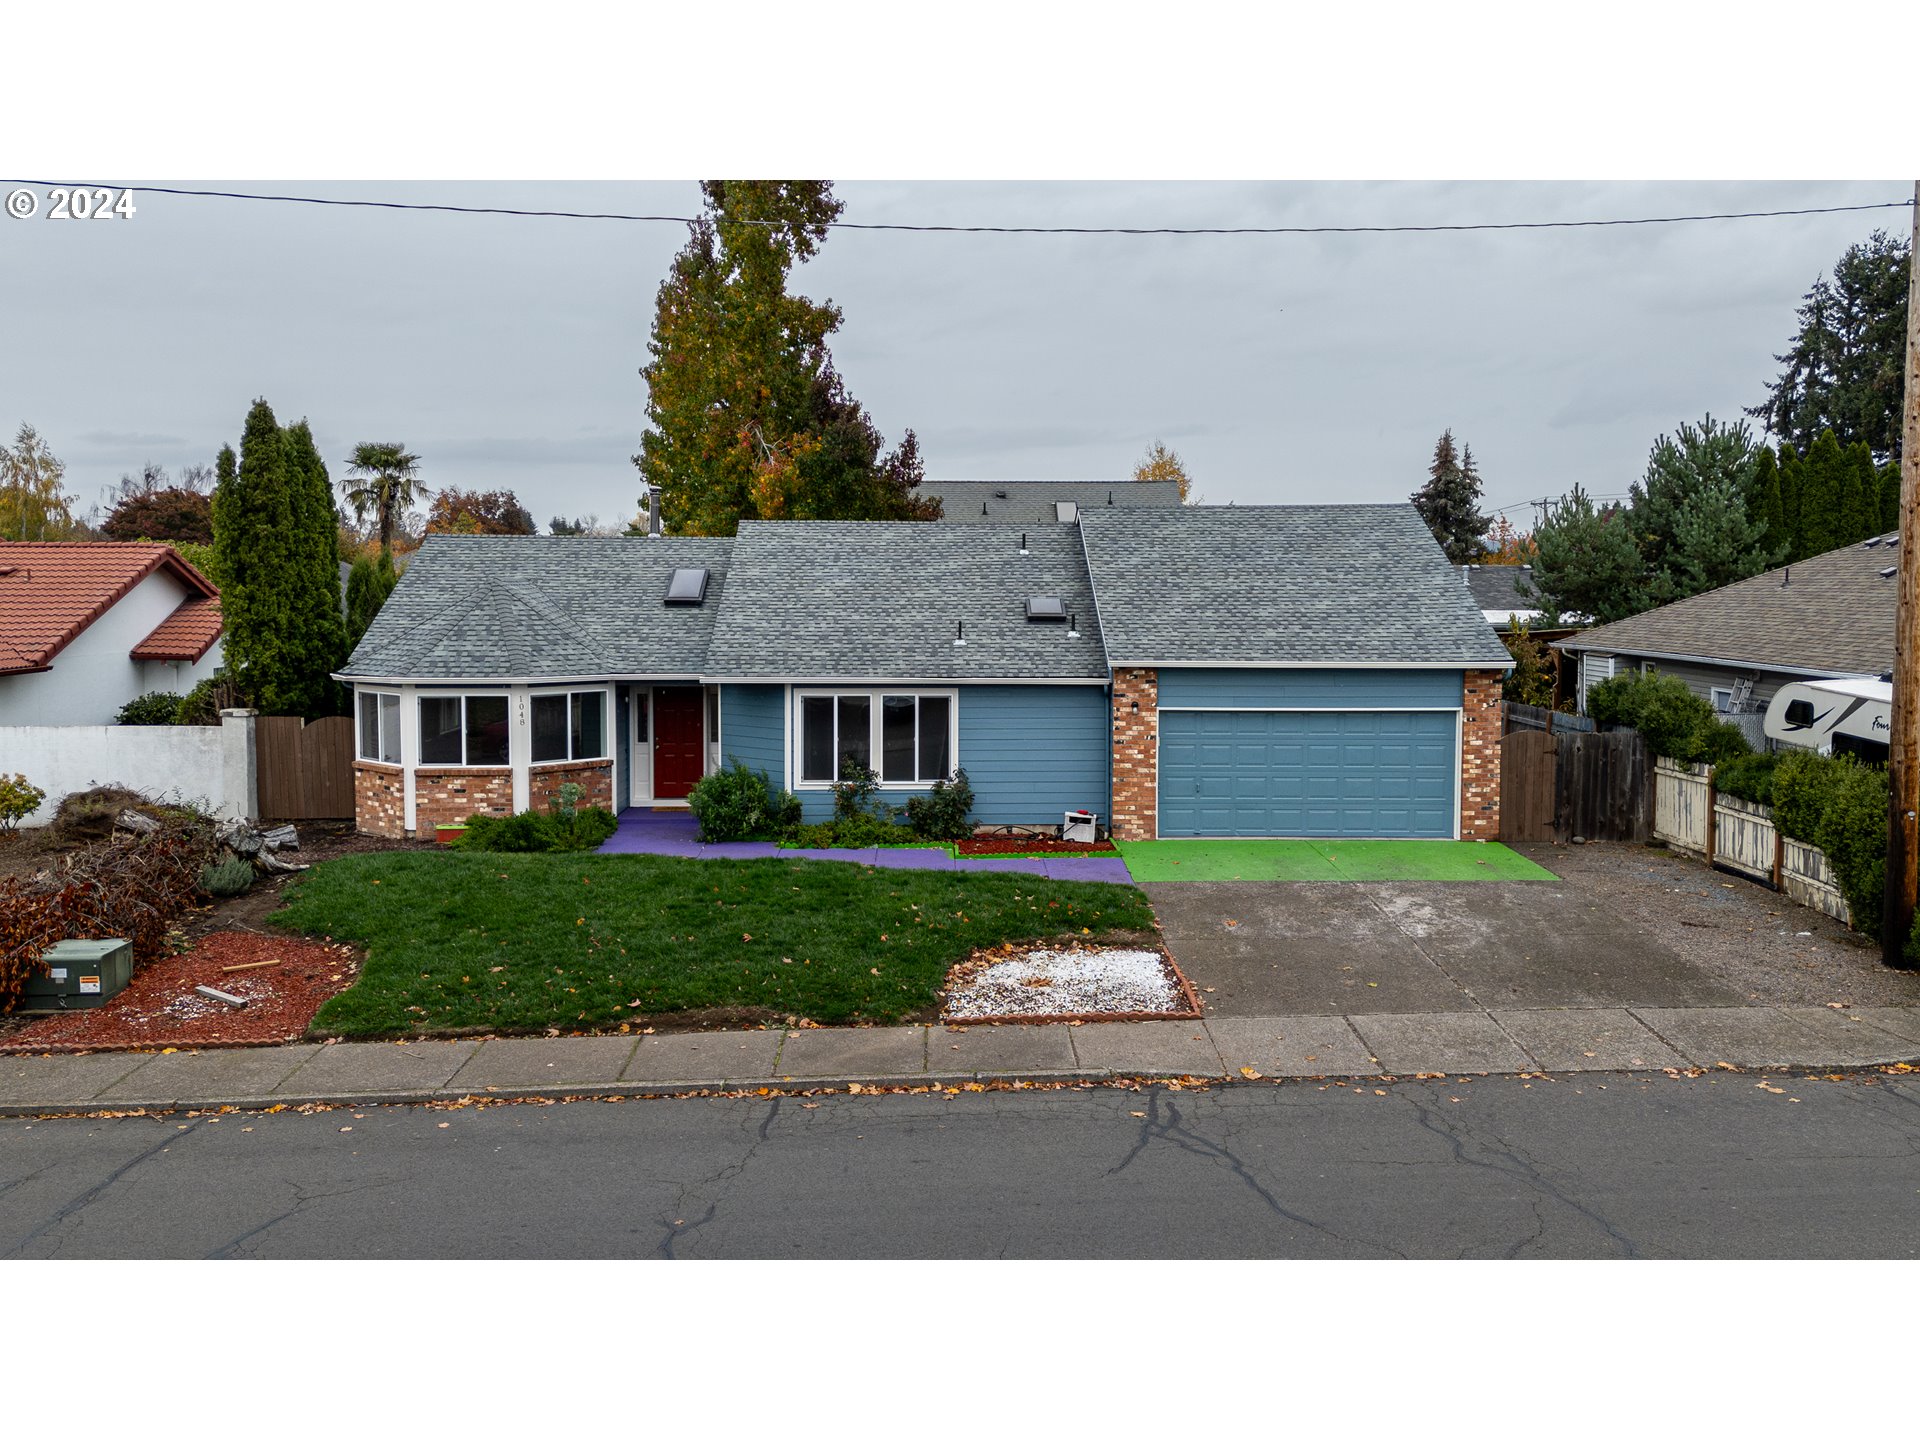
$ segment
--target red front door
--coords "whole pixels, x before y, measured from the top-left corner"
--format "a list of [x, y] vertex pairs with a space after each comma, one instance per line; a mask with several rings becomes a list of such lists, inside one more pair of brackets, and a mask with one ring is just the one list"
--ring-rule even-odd
[[653, 761], [655, 799], [685, 799], [703, 775], [704, 691], [695, 687], [655, 689], [653, 701], [654, 756]]

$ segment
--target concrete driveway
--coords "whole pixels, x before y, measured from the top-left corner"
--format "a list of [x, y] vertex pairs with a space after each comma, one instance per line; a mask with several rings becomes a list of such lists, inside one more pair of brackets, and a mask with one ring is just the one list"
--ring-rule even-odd
[[1685, 1008], [1752, 1005], [1909, 1004], [1920, 1002], [1920, 978], [1881, 968], [1874, 946], [1766, 889], [1648, 847], [1591, 845], [1582, 847], [1515, 846], [1556, 875], [1557, 882], [1146, 883], [1171, 950], [1215, 1016], [1414, 1014], [1516, 1009]]

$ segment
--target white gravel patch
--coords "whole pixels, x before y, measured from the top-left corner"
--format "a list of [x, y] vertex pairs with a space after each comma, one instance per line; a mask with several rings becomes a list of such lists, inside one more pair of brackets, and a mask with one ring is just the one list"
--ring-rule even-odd
[[1072, 950], [1038, 950], [963, 967], [950, 989], [944, 1013], [953, 1018], [987, 1018], [1007, 1016], [1105, 1014], [1140, 1012], [1185, 1012], [1188, 1003], [1163, 957], [1155, 951], [1123, 948]]

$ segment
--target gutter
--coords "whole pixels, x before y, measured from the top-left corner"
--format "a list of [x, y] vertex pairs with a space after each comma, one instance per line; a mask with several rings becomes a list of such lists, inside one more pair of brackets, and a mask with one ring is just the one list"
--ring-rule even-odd
[[[1549, 647], [1571, 653], [1589, 653], [1673, 661], [1732, 669], [1750, 669], [1816, 679], [1840, 678], [1870, 673], [1860, 668], [1813, 668], [1783, 664], [1769, 660], [1687, 654], [1609, 645], [1573, 643], [1581, 637], [1576, 636], [1551, 642]], [[1878, 675], [1884, 666], [1870, 671]]]

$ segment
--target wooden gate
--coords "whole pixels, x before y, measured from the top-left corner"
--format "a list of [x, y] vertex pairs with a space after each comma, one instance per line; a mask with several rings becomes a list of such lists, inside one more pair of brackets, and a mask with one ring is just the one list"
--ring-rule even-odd
[[261, 716], [255, 722], [259, 810], [262, 818], [280, 820], [353, 818], [355, 812], [353, 779], [354, 727], [351, 717], [335, 716], [304, 723], [299, 717]]
[[1543, 730], [1515, 730], [1504, 736], [1501, 756], [1500, 837], [1503, 841], [1526, 841], [1549, 842], [1554, 841], [1556, 735]]
[[1501, 840], [1564, 843], [1571, 839], [1645, 842], [1650, 834], [1652, 784], [1648, 747], [1637, 731], [1613, 731], [1600, 733], [1516, 731], [1504, 735], [1501, 768]]

